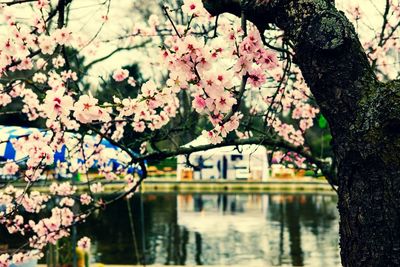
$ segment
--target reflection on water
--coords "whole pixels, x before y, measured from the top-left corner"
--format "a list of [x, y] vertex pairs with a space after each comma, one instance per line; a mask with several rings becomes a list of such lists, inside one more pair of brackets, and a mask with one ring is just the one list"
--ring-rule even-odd
[[[164, 194], [146, 194], [129, 200], [133, 216], [131, 221], [129, 218], [127, 201], [122, 201], [111, 206], [96, 216], [92, 216], [87, 223], [78, 227], [78, 236], [86, 235], [92, 238], [92, 251], [97, 261], [104, 263], [123, 264], [136, 264], [144, 262], [148, 264], [187, 265], [222, 265], [267, 266], [340, 266], [338, 243], [338, 216], [335, 196], [320, 195], [236, 194], [200, 194], [186, 195]], [[134, 229], [133, 235], [131, 225]]]

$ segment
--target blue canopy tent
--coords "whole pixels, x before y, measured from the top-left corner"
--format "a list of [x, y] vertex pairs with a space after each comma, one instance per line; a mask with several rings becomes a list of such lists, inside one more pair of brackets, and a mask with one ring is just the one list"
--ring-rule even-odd
[[[6, 126], [0, 125], [0, 162], [4, 161], [11, 160], [23, 161], [26, 156], [20, 153], [15, 150], [10, 140], [24, 137], [36, 132], [43, 132], [46, 134], [51, 134], [51, 131], [35, 128], [31, 128], [15, 126]], [[112, 145], [109, 141], [104, 138], [100, 139], [95, 135], [84, 135], [84, 143], [90, 143], [104, 146], [105, 149], [110, 152], [110, 155], [115, 155], [122, 150], [116, 146]], [[55, 166], [58, 162], [68, 162], [68, 157], [67, 148], [64, 144], [61, 149], [55, 152], [54, 157], [54, 162]], [[107, 164], [112, 166], [116, 170], [120, 165], [124, 165], [126, 162], [120, 162], [122, 158], [114, 158], [111, 156]], [[140, 176], [142, 173], [140, 168], [129, 167], [127, 172], [137, 172]], [[80, 138], [80, 134], [66, 133], [68, 135], [73, 137]], [[84, 159], [78, 159], [78, 162], [84, 163]], [[127, 154], [125, 158], [128, 158]]]

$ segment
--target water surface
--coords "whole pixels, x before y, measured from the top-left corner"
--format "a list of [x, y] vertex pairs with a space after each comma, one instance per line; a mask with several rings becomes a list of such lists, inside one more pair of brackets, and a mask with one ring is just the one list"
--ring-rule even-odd
[[[88, 219], [87, 223], [78, 227], [78, 237], [86, 235], [92, 239], [92, 254], [96, 261], [108, 264], [138, 264], [195, 265], [232, 265], [255, 266], [340, 266], [338, 242], [338, 213], [336, 207], [337, 197], [329, 195], [272, 194], [145, 194], [136, 196], [128, 202], [120, 201]], [[132, 216], [130, 220], [128, 211], [130, 207]]]

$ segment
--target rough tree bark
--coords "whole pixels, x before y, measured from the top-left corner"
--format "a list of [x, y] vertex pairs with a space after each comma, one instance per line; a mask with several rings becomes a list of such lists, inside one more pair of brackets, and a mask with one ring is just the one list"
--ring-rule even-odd
[[243, 8], [247, 19], [251, 20], [262, 32], [270, 22], [285, 31], [285, 35], [294, 45], [294, 62], [298, 64], [306, 81], [315, 97], [323, 115], [329, 120], [333, 138], [333, 149], [337, 158], [339, 190], [338, 208], [340, 215], [340, 235], [341, 257], [343, 266], [400, 266], [400, 81], [394, 81], [384, 84], [378, 81], [370, 65], [353, 27], [344, 14], [335, 8], [332, 0], [203, 0], [206, 9], [213, 15], [227, 12], [240, 16]]

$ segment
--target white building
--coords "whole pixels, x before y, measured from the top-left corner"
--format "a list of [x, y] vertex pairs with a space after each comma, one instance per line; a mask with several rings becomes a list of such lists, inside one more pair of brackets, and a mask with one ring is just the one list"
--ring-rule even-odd
[[[197, 152], [190, 154], [189, 159], [191, 166], [187, 166], [187, 159], [185, 155], [178, 156], [177, 161], [177, 180], [192, 179], [196, 180], [207, 179], [221, 179], [234, 180], [238, 179], [259, 180], [266, 180], [269, 176], [268, 168], [267, 151], [265, 147], [260, 145], [243, 145], [239, 146], [228, 146]], [[209, 141], [205, 137], [201, 136], [182, 147], [195, 147], [209, 144]]]

